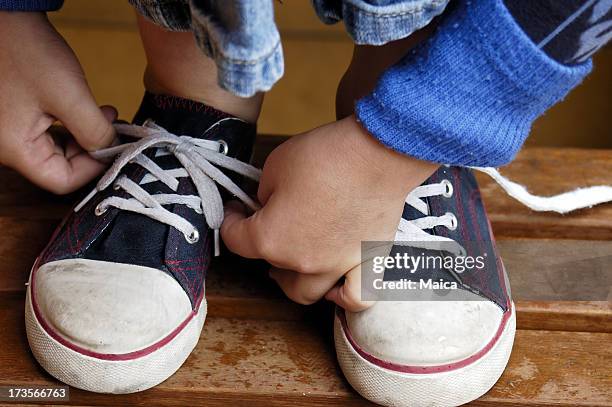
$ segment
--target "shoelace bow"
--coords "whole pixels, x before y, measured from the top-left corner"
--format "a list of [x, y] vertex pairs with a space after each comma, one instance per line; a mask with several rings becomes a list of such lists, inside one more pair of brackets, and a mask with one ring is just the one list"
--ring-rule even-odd
[[[261, 207], [216, 166], [227, 169], [256, 181], [260, 179], [261, 171], [253, 166], [227, 156], [227, 145], [222, 141], [215, 141], [175, 135], [152, 123], [141, 126], [124, 124], [115, 124], [117, 132], [140, 140], [97, 151], [92, 154], [94, 158], [101, 159], [118, 156], [112, 166], [99, 181], [96, 187], [74, 210], [79, 211], [97, 193], [114, 184], [115, 189], [123, 189], [132, 198], [109, 197], [100, 202], [96, 208], [96, 214], [100, 215], [110, 207], [142, 214], [169, 225], [182, 232], [191, 244], [199, 239], [199, 231], [184, 218], [165, 209], [163, 205], [182, 204], [205, 216], [206, 222], [214, 231], [215, 255], [219, 255], [219, 231], [223, 218], [223, 204], [217, 183], [234, 195], [255, 212]], [[574, 210], [612, 201], [612, 186], [596, 186], [578, 189], [554, 196], [544, 197], [531, 194], [522, 186], [503, 177], [496, 169], [488, 167], [471, 167], [490, 176], [511, 196], [534, 211], [553, 211], [563, 214]], [[425, 216], [411, 220], [401, 218], [395, 241], [453, 241], [448, 238], [428, 233], [424, 230], [443, 225], [453, 231], [458, 223], [455, 215], [449, 212], [441, 216], [432, 216], [425, 198], [436, 196], [452, 197], [454, 190], [449, 180], [436, 183], [418, 186], [408, 195], [405, 202]], [[178, 189], [179, 179], [183, 177], [191, 177], [199, 195], [159, 194], [151, 195], [140, 186], [149, 182], [160, 181], [174, 191]], [[184, 168], [164, 170], [142, 153], [149, 148], [156, 148], [164, 154], [173, 154]], [[127, 163], [137, 163], [149, 172], [139, 185], [120, 173]], [[456, 252], [464, 252], [463, 248], [458, 244]]]
[[[84, 207], [95, 194], [104, 190], [114, 183], [114, 188], [124, 190], [131, 198], [110, 196], [99, 203], [95, 211], [98, 216], [111, 207], [138, 213], [144, 215], [175, 228], [184, 234], [188, 242], [193, 243], [199, 241], [199, 232], [192, 224], [182, 217], [164, 208], [163, 205], [176, 204], [185, 205], [199, 213], [203, 213], [207, 223], [214, 231], [215, 255], [219, 255], [219, 231], [223, 218], [223, 203], [217, 184], [225, 188], [254, 211], [260, 206], [226, 175], [218, 167], [227, 169], [256, 181], [260, 179], [261, 171], [248, 164], [227, 156], [227, 144], [223, 141], [215, 141], [175, 135], [155, 124], [149, 122], [142, 126], [123, 124], [116, 124], [115, 128], [118, 133], [140, 139], [136, 141], [92, 152], [93, 158], [102, 159], [117, 156], [113, 164], [97, 184], [94, 190], [73, 209], [77, 212]], [[196, 188], [198, 195], [160, 194], [152, 195], [140, 186], [149, 182], [160, 181], [173, 191], [177, 191], [179, 186], [179, 178], [190, 177]], [[165, 170], [142, 153], [148, 148], [157, 148], [157, 155], [173, 154], [184, 168]], [[138, 184], [120, 173], [125, 166], [130, 163], [138, 164], [149, 172]]]

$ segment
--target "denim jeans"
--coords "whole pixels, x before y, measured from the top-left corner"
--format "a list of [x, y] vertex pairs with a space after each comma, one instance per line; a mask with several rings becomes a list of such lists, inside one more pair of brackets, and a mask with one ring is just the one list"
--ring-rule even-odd
[[[282, 77], [284, 68], [282, 47], [279, 33], [274, 21], [273, 0], [129, 0], [132, 5], [146, 18], [167, 29], [175, 31], [192, 31], [198, 44], [205, 54], [214, 59], [218, 68], [218, 80], [221, 87], [239, 96], [248, 97], [260, 91], [267, 91]], [[406, 37], [427, 24], [444, 10], [448, 0], [313, 0], [313, 5], [317, 14], [324, 23], [331, 24], [343, 21], [349, 34], [357, 44], [379, 45]]]

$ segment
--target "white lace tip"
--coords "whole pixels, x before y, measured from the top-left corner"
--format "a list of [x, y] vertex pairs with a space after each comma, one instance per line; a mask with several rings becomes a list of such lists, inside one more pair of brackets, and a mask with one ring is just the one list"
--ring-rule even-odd
[[214, 256], [216, 257], [220, 255], [220, 238], [219, 229], [214, 229]]
[[74, 207], [74, 212], [78, 212], [80, 210], [89, 202], [98, 191], [97, 188], [94, 188], [79, 204]]

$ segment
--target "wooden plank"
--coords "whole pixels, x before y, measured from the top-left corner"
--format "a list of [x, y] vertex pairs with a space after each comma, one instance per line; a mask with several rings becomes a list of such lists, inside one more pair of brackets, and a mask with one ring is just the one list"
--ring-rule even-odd
[[[487, 175], [479, 174], [478, 179], [496, 235], [500, 236], [566, 238], [612, 240], [612, 205], [608, 204], [562, 216], [552, 213], [540, 213], [532, 211], [508, 196]], [[612, 185], [612, 151], [588, 149], [525, 148], [519, 154], [516, 160], [500, 170], [503, 175], [526, 186], [533, 193], [543, 195], [552, 195], [568, 191], [580, 187], [595, 185]]]
[[612, 333], [612, 302], [608, 301], [518, 301], [516, 305], [517, 307], [517, 325], [522, 329], [572, 331], [605, 332]]
[[[508, 254], [505, 258], [517, 307], [519, 328], [576, 331], [612, 332], [612, 308], [605, 295], [610, 286], [598, 280], [606, 276], [605, 267], [597, 269], [592, 262], [573, 262], [575, 254], [568, 250], [564, 253], [544, 253], [551, 248], [550, 242], [530, 239], [525, 241], [503, 240], [499, 242], [501, 251]], [[214, 260], [206, 284], [209, 314], [215, 317], [276, 320], [302, 320], [307, 312], [307, 308], [289, 301], [267, 275], [268, 264], [227, 255]], [[31, 266], [39, 251], [44, 247], [53, 227], [52, 223], [26, 219], [14, 220], [0, 217], [0, 230], [5, 231], [0, 243], [0, 258], [5, 259], [0, 268], [0, 293], [23, 292]], [[580, 248], [584, 257], [598, 259], [601, 253], [612, 252], [612, 242], [580, 242], [571, 242]], [[547, 265], [531, 257], [521, 257], [517, 255], [517, 247], [528, 245], [544, 257], [556, 260]], [[557, 264], [570, 264], [572, 273], [568, 274]], [[562, 286], [552, 285], [547, 282], [564, 280]], [[579, 287], [578, 291], [574, 290], [564, 291], [564, 287]]]
[[[145, 404], [177, 405], [205, 403], [209, 405], [235, 404], [236, 400], [253, 405], [359, 405], [366, 404], [344, 381], [335, 361], [331, 333], [331, 309], [318, 309], [307, 322], [247, 320], [228, 319], [211, 317], [207, 321], [198, 346], [182, 368], [172, 377], [157, 387], [142, 393], [122, 396], [101, 395], [71, 390], [71, 404], [122, 405]], [[604, 345], [612, 341], [612, 334], [568, 332], [524, 331], [519, 330], [508, 369], [493, 389], [475, 404], [486, 406], [509, 406], [516, 405], [539, 406], [549, 405], [564, 406], [609, 406], [612, 399], [612, 378], [606, 369], [612, 362], [612, 348]], [[51, 384], [57, 382], [42, 371], [30, 355], [25, 338], [23, 319], [23, 294], [1, 294], [0, 299], [0, 321], [6, 333], [0, 337], [0, 348], [11, 351], [0, 353], [0, 384]]]
[[599, 340], [608, 341], [612, 340], [612, 334], [568, 332], [532, 331], [518, 330], [516, 336], [514, 348], [508, 367], [494, 388], [481, 400], [482, 404], [505, 406], [560, 406], [564, 405], [579, 406], [612, 406], [612, 379], [609, 368], [612, 358], [612, 348], [602, 345]]
[[[612, 332], [611, 309], [595, 302], [608, 299], [601, 291], [610, 285], [593, 278], [593, 270], [599, 270], [599, 278], [610, 260], [610, 242], [526, 240], [500, 240], [499, 245], [510, 275], [519, 313], [519, 327], [526, 329], [601, 331]], [[4, 231], [0, 244], [0, 258], [6, 259], [0, 268], [0, 291], [22, 291], [32, 263], [47, 241], [55, 225], [82, 192], [66, 197], [56, 197], [32, 186], [12, 171], [0, 168], [0, 179], [4, 180], [0, 188], [0, 230]], [[282, 294], [265, 276], [265, 266], [257, 271], [253, 264], [243, 261], [226, 261], [215, 264], [208, 279], [207, 288], [212, 315], [223, 317], [292, 320], [303, 318], [303, 307], [284, 301]], [[536, 166], [543, 179], [534, 176], [532, 182], [554, 183], [563, 181], [555, 177], [569, 175], [550, 171], [547, 165], [537, 163], [556, 154], [539, 154], [534, 157], [516, 160], [516, 165], [525, 166], [524, 161]], [[607, 175], [600, 174], [610, 169], [603, 154], [593, 156], [595, 168], [583, 164], [576, 173], [587, 179], [605, 182]], [[508, 210], [499, 200], [507, 198], [498, 191], [482, 188], [493, 219]], [[256, 157], [259, 163], [280, 140], [275, 137], [260, 137]], [[583, 218], [593, 216], [598, 219], [610, 209], [609, 204], [578, 215]], [[532, 222], [533, 214], [527, 213], [513, 218], [514, 224], [527, 225]], [[566, 230], [576, 227], [571, 216], [553, 218], [560, 225], [568, 224]], [[583, 158], [584, 150], [570, 150], [568, 154], [573, 161]], [[596, 221], [590, 221], [588, 226], [581, 229], [585, 239], [591, 237], [591, 224]], [[551, 290], [560, 292], [562, 296], [542, 297]], [[534, 301], [548, 300], [545, 306], [535, 306]], [[564, 282], [561, 286], [546, 285], [551, 281]], [[498, 224], [493, 220], [493, 225], [499, 236]], [[531, 231], [526, 226], [522, 231], [526, 234]], [[572, 291], [568, 287], [579, 288]]]
[[[612, 204], [606, 204], [562, 216], [554, 213], [539, 213], [530, 210], [508, 196], [487, 176], [478, 173], [479, 182], [496, 237], [525, 237], [603, 240], [612, 240]], [[518, 182], [525, 184], [534, 194], [550, 195], [589, 185], [612, 185], [612, 150], [533, 148], [527, 148], [522, 151], [514, 162], [501, 170], [503, 174]], [[4, 180], [0, 188], [0, 216], [9, 215], [15, 211], [21, 215], [29, 211], [32, 217], [55, 217], [59, 220], [70, 202], [74, 202], [75, 197], [60, 199], [58, 204], [65, 209], [51, 208], [59, 201], [51, 195], [42, 192], [13, 172], [0, 167], [0, 179]], [[256, 164], [261, 166], [267, 153], [286, 138], [271, 136], [260, 136], [256, 145], [255, 158]], [[37, 208], [25, 209], [35, 204]], [[41, 204], [45, 210], [39, 210]]]

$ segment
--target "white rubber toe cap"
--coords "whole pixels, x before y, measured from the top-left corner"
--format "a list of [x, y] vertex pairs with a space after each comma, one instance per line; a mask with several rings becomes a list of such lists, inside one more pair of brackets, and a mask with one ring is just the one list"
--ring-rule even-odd
[[472, 356], [485, 347], [495, 337], [503, 318], [503, 311], [493, 302], [480, 299], [472, 301], [404, 301], [400, 302], [382, 301], [362, 312], [356, 313], [346, 312], [347, 325], [354, 341], [362, 350], [381, 360], [401, 365], [422, 366], [440, 365], [461, 361]]
[[36, 271], [34, 297], [40, 315], [51, 329], [71, 343], [92, 352], [107, 354], [124, 354], [140, 350], [155, 343], [175, 330], [192, 312], [190, 299], [175, 279], [160, 270], [139, 266], [80, 259], [68, 259], [45, 264]]

